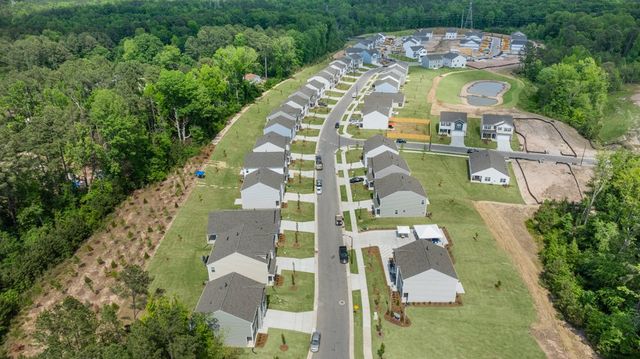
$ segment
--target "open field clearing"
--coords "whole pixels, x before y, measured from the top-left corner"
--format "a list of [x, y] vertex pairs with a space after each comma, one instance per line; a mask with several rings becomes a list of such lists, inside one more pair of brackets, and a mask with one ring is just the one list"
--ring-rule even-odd
[[[588, 190], [588, 184], [593, 174], [593, 170], [591, 167], [577, 166], [571, 166], [571, 171], [568, 165], [549, 162], [541, 163], [535, 161], [517, 160], [522, 170], [521, 172], [516, 162], [511, 162], [515, 168], [515, 172], [522, 195], [526, 203], [533, 204], [547, 200], [561, 200], [566, 199], [570, 201], [580, 201], [586, 190]], [[531, 194], [526, 189], [527, 183]]]

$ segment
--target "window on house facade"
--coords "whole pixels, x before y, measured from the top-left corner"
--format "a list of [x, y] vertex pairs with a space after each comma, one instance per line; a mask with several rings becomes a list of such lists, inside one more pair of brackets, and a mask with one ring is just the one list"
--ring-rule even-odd
[[211, 272], [214, 273], [215, 272], [215, 268], [213, 267], [211, 267]]
[[475, 175], [473, 177], [472, 175], [472, 180], [477, 181], [481, 181], [482, 177], [481, 179], [481, 176]]
[[500, 181], [502, 183], [506, 183], [506, 179], [505, 178], [501, 178]]
[[486, 182], [491, 181], [491, 178], [490, 177], [486, 177], [485, 176], [484, 181], [488, 181]]
[[398, 214], [398, 210], [395, 210], [395, 214]]

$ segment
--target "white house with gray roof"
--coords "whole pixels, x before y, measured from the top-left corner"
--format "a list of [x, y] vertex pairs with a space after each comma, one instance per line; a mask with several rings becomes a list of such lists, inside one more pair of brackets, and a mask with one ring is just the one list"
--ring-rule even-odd
[[456, 112], [442, 111], [440, 114], [440, 118], [438, 130], [439, 135], [449, 136], [456, 135], [465, 136], [467, 128], [467, 113], [461, 112]]
[[273, 152], [250, 152], [245, 155], [241, 174], [245, 177], [251, 173], [261, 168], [266, 168], [271, 170], [288, 178], [288, 165], [289, 159], [287, 153]]
[[364, 142], [363, 149], [363, 162], [365, 166], [368, 166], [368, 160], [382, 153], [389, 152], [397, 155], [399, 152], [396, 143], [392, 140], [382, 135], [376, 135], [371, 137]]
[[459, 280], [452, 261], [446, 249], [427, 240], [416, 240], [393, 250], [393, 260], [390, 264], [389, 272], [394, 289], [399, 293], [403, 303], [455, 303], [458, 294], [463, 294], [464, 290]]
[[305, 97], [295, 93], [291, 95], [283, 102], [283, 103], [289, 106], [300, 109], [301, 111], [301, 116], [303, 117], [307, 115], [308, 114], [309, 106], [309, 99]]
[[476, 183], [481, 183], [497, 185], [508, 185], [510, 182], [510, 176], [505, 159], [502, 155], [495, 151], [485, 150], [469, 154], [469, 167], [470, 181]]
[[521, 53], [524, 49], [528, 41], [526, 35], [519, 31], [515, 32], [510, 35], [510, 50], [512, 54], [517, 54]]
[[480, 130], [482, 139], [489, 139], [496, 142], [499, 138], [509, 141], [514, 131], [514, 124], [512, 115], [488, 114], [483, 114], [481, 120], [481, 125]]
[[206, 284], [194, 312], [202, 313], [208, 317], [217, 320], [216, 326], [211, 328], [224, 338], [225, 345], [233, 347], [251, 347], [255, 345], [257, 333], [262, 326], [267, 309], [265, 285], [236, 273], [230, 273]]
[[436, 54], [429, 54], [431, 55], [424, 56], [421, 61], [421, 66], [430, 69], [438, 69], [442, 67], [443, 67], [443, 59], [442, 55]]
[[381, 178], [375, 180], [373, 199], [373, 211], [376, 216], [381, 217], [418, 217], [425, 216], [426, 214], [429, 201], [423, 187], [417, 179], [407, 174], [401, 173], [393, 173]]
[[376, 99], [367, 96], [364, 101], [364, 105], [362, 109], [362, 129], [388, 129], [389, 118], [392, 116], [392, 110], [393, 106], [391, 101]]
[[450, 68], [465, 68], [466, 66], [467, 61], [466, 57], [458, 53], [449, 52], [449, 53], [444, 54], [442, 57], [442, 66]]
[[319, 98], [319, 90], [317, 89], [305, 86], [302, 86], [293, 94], [301, 97], [307, 100], [308, 108], [312, 108], [316, 106]]
[[242, 209], [273, 209], [280, 208], [283, 200], [285, 189], [284, 180], [284, 176], [266, 168], [261, 168], [245, 176], [240, 193], [241, 193]]
[[407, 50], [407, 48], [405, 48], [405, 56], [420, 61], [423, 57], [427, 55], [427, 50], [421, 45], [416, 45], [414, 46], [409, 46]]
[[457, 34], [457, 29], [453, 28], [449, 28], [445, 30], [444, 40], [453, 40], [457, 39], [458, 33]]
[[269, 120], [281, 116], [289, 119], [296, 122], [296, 126], [299, 126], [304, 115], [304, 110], [299, 107], [295, 107], [290, 105], [285, 102], [285, 103], [275, 109], [268, 115], [266, 119]]
[[400, 82], [400, 85], [403, 85], [406, 79], [407, 73], [400, 67], [387, 67], [380, 71], [378, 78], [379, 79], [385, 78], [385, 77], [389, 76], [395, 79]]
[[274, 133], [292, 140], [297, 130], [297, 126], [296, 121], [290, 119], [284, 116], [276, 116], [268, 120], [263, 130], [263, 134], [266, 135], [270, 133]]
[[320, 81], [316, 79], [310, 79], [304, 86], [313, 90], [316, 91], [317, 97], [318, 98], [322, 97], [323, 96], [325, 91], [328, 87], [328, 85], [324, 82]]
[[216, 240], [226, 238], [227, 235], [242, 232], [248, 235], [255, 235], [265, 233], [272, 235], [275, 241], [280, 231], [281, 214], [279, 209], [254, 209], [250, 210], [224, 210], [209, 213], [206, 239], [208, 244], [215, 244]]
[[367, 166], [366, 184], [369, 189], [374, 189], [375, 181], [385, 177], [393, 173], [400, 173], [410, 175], [410, 170], [405, 160], [399, 155], [392, 152], [384, 152], [369, 159]]
[[400, 82], [392, 77], [388, 76], [383, 79], [379, 79], [373, 83], [374, 92], [397, 93], [400, 89]]
[[290, 139], [275, 132], [270, 132], [257, 139], [252, 152], [288, 152], [290, 149]]

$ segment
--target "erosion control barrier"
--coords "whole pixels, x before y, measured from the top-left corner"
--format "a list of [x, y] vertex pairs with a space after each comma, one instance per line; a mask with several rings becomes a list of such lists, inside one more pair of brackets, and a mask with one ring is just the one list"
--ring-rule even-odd
[[584, 199], [583, 193], [578, 180], [577, 179], [571, 165], [567, 163], [561, 162], [556, 162], [556, 165], [560, 164], [562, 165], [566, 165], [569, 169], [569, 171], [573, 178], [576, 184], [581, 199]]
[[514, 160], [518, 166], [521, 172], [525, 182], [525, 186], [526, 186], [528, 192], [531, 196], [536, 202], [538, 204], [542, 204], [542, 203], [532, 192], [529, 186], [524, 170], [523, 170], [519, 161], [521, 160], [516, 158]]

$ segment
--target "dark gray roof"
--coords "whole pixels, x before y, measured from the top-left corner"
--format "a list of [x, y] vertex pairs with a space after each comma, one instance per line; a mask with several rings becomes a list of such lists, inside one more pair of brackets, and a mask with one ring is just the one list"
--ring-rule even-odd
[[265, 128], [267, 128], [275, 124], [278, 124], [283, 126], [286, 128], [291, 129], [295, 128], [295, 121], [292, 120], [281, 115], [277, 115], [279, 116], [270, 119], [265, 126]]
[[388, 115], [392, 106], [391, 105], [390, 103], [380, 103], [372, 101], [365, 101], [362, 111], [362, 114], [365, 115], [375, 112], [379, 112], [383, 114]]
[[[288, 143], [289, 143], [289, 139], [286, 137], [273, 132], [270, 132], [257, 139], [256, 144], [255, 142], [254, 148], [262, 145], [268, 143], [274, 144], [276, 146], [285, 150]], [[292, 123], [292, 121], [286, 120]]]
[[510, 35], [512, 40], [518, 39], [519, 40], [527, 40], [527, 36], [523, 33], [519, 31], [516, 31]]
[[323, 78], [330, 82], [334, 80], [334, 76], [332, 74], [328, 73], [327, 72], [323, 70], [315, 75], [315, 76]]
[[334, 61], [329, 65], [339, 67], [341, 69], [343, 69], [347, 67], [348, 66], [344, 63], [339, 61]]
[[443, 57], [442, 55], [436, 54], [431, 54], [433, 55], [428, 55], [423, 58], [423, 61], [442, 61]]
[[319, 91], [324, 88], [325, 84], [320, 81], [313, 79], [309, 81], [308, 80], [307, 84], [315, 88]]
[[373, 56], [374, 55], [379, 56], [379, 51], [375, 49], [371, 49], [367, 50], [364, 50], [368, 53]]
[[401, 191], [410, 191], [426, 198], [426, 194], [423, 187], [417, 179], [409, 175], [398, 173], [394, 173], [375, 181], [375, 190], [379, 197], [380, 198], [384, 198], [391, 194]]
[[364, 49], [351, 47], [352, 48], [347, 48], [345, 51], [345, 53], [350, 54], [360, 54], [364, 51], [365, 51]]
[[396, 264], [400, 269], [403, 279], [407, 279], [432, 269], [457, 279], [457, 275], [447, 249], [431, 242], [427, 240], [416, 240], [401, 247], [394, 249], [394, 259]]
[[250, 152], [245, 155], [244, 160], [243, 168], [259, 168], [263, 167], [270, 168], [284, 168], [286, 165], [286, 154], [283, 152]]
[[333, 77], [334, 78], [339, 76], [340, 72], [340, 71], [331, 67], [328, 67], [321, 71], [323, 72], [320, 73], [326, 73]]
[[309, 99], [317, 97], [317, 90], [312, 89], [308, 87], [306, 85], [301, 87], [296, 91], [296, 93]]
[[482, 38], [483, 36], [482, 32], [473, 30], [474, 31], [469, 31], [465, 33], [465, 37], [470, 37], [474, 36], [477, 37]]
[[411, 46], [410, 48], [414, 51], [418, 51], [422, 49], [424, 49], [424, 47], [422, 46]]
[[400, 104], [404, 103], [405, 96], [402, 92], [392, 93], [374, 92], [366, 97], [371, 98], [371, 99], [380, 103], [395, 103]]
[[296, 94], [294, 92], [294, 94], [288, 97], [288, 100], [293, 102], [301, 106], [307, 106], [309, 105], [309, 101], [308, 99], [301, 96], [302, 95]]
[[481, 124], [482, 122], [482, 125], [488, 124], [486, 125], [493, 125], [498, 123], [503, 122], [512, 126], [513, 126], [513, 117], [510, 115], [488, 114], [483, 114]]
[[249, 322], [253, 322], [257, 310], [262, 304], [265, 289], [265, 285], [234, 272], [207, 283], [199, 300], [195, 311], [202, 313], [213, 313], [217, 311], [222, 311]]
[[279, 191], [284, 181], [284, 176], [267, 168], [259, 168], [259, 169], [245, 176], [242, 187], [242, 191], [243, 190], [252, 186], [256, 184], [261, 183], [266, 185]]
[[378, 134], [368, 139], [364, 142], [363, 149], [363, 153], [365, 154], [372, 150], [377, 148], [381, 146], [385, 146], [394, 150], [397, 151], [396, 143], [392, 140], [382, 135]]
[[483, 151], [476, 152], [469, 154], [469, 165], [471, 174], [487, 169], [492, 168], [500, 172], [506, 176], [509, 176], [509, 172], [507, 168], [505, 158], [496, 151], [483, 150]]
[[269, 116], [272, 116], [278, 113], [278, 112], [282, 112], [290, 115], [294, 117], [297, 117], [302, 114], [302, 109], [296, 108], [286, 104], [283, 104], [277, 108], [272, 111]]
[[528, 41], [525, 39], [516, 39], [511, 42], [511, 45], [526, 45]]
[[410, 171], [406, 161], [402, 157], [397, 154], [390, 152], [384, 152], [371, 158], [368, 162], [368, 167], [373, 170], [374, 173], [382, 170], [392, 166], [396, 166], [409, 172]]
[[442, 111], [440, 114], [440, 122], [457, 122], [455, 121], [461, 120], [465, 122], [466, 124], [467, 120], [467, 113], [463, 112], [458, 112]]
[[237, 253], [264, 263], [268, 263], [270, 255], [270, 253], [275, 253], [275, 244], [274, 235], [269, 233], [250, 235], [246, 235], [241, 231], [228, 233], [227, 231], [226, 235], [217, 239], [206, 264], [212, 264], [232, 254]]
[[362, 59], [362, 56], [361, 55], [357, 53], [352, 53], [354, 54], [347, 55], [354, 60], [357, 60], [358, 61]]
[[281, 216], [279, 209], [251, 209], [249, 210], [227, 210], [212, 212], [209, 213], [207, 234], [218, 234], [220, 238], [224, 237], [226, 233], [233, 233], [240, 232], [248, 236], [266, 233], [271, 234], [278, 234]]
[[421, 41], [417, 38], [413, 36], [409, 36], [405, 38], [404, 37], [403, 42], [407, 43], [406, 42], [412, 41], [410, 42], [420, 43]]
[[450, 59], [450, 60], [463, 55], [461, 55], [457, 53], [450, 52], [443, 55], [441, 56], [444, 58]]

